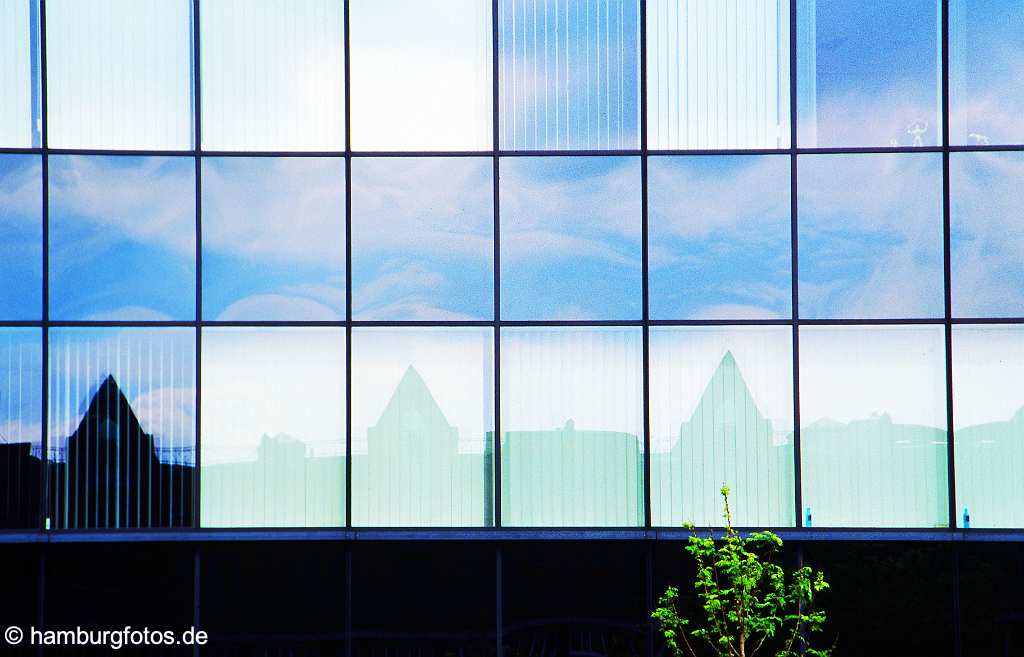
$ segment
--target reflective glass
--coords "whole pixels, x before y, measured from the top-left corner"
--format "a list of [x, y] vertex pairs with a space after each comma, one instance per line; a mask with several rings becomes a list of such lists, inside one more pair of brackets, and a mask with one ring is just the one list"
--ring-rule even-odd
[[501, 237], [501, 318], [517, 320], [617, 319], [641, 318], [642, 275], [640, 159], [627, 157], [513, 157], [502, 159], [500, 169]]
[[53, 0], [46, 2], [47, 129], [49, 146], [63, 148], [149, 149], [188, 150], [193, 144], [192, 4], [189, 0]]
[[654, 319], [758, 319], [790, 317], [792, 293], [790, 237], [790, 160], [788, 156], [700, 156], [684, 157], [653, 157], [648, 160], [649, 270], [650, 315]]
[[40, 9], [38, 0], [9, 0], [0, 4], [0, 88], [3, 92], [0, 108], [0, 147], [41, 147], [41, 125], [39, 42]]
[[493, 524], [493, 458], [494, 420], [493, 335], [492, 328], [428, 329], [418, 328], [382, 329], [353, 329], [352, 453], [353, 524], [363, 526], [480, 526]]
[[790, 140], [789, 0], [743, 0], [729, 3], [718, 0], [654, 0], [647, 3], [647, 113], [648, 145], [655, 149], [788, 148]]
[[360, 320], [476, 320], [493, 318], [493, 171], [491, 158], [353, 158], [352, 163], [352, 234], [353, 318]]
[[860, 0], [796, 0], [797, 22], [797, 86], [798, 142], [801, 147], [933, 146], [941, 143], [941, 26], [939, 12], [941, 3], [934, 0], [902, 0], [898, 2], [864, 2]]
[[202, 330], [202, 411], [201, 524], [205, 527], [335, 527], [345, 524], [345, 336], [342, 328], [210, 328]]
[[949, 0], [950, 57], [949, 65], [950, 85], [950, 140], [953, 145], [1019, 144], [1024, 143], [1024, 75], [1021, 64], [1024, 59], [1024, 5], [1018, 0], [988, 0], [984, 2], [972, 2], [968, 0]]
[[944, 317], [943, 260], [942, 157], [938, 153], [801, 155], [798, 162], [798, 233], [800, 317], [806, 318], [899, 318]]
[[642, 330], [634, 327], [605, 327], [567, 328], [503, 328], [501, 332], [501, 510], [503, 526], [635, 526], [643, 524], [643, 489]]
[[195, 318], [195, 256], [196, 246], [194, 160], [190, 158], [103, 156], [51, 156], [49, 160], [49, 274], [51, 318], [66, 320], [182, 320]]
[[957, 520], [960, 527], [989, 528], [1024, 528], [1024, 487], [1020, 484], [1024, 478], [1024, 391], [1020, 385], [1024, 378], [1024, 325], [955, 325], [953, 329], [953, 401], [954, 407]]
[[951, 290], [953, 315], [961, 317], [989, 317], [1024, 316], [1024, 257], [1024, 205], [1022, 201], [1021, 186], [1024, 179], [1024, 152], [977, 152], [973, 153], [951, 153], [950, 159], [951, 241]]
[[357, 150], [490, 150], [493, 145], [491, 3], [477, 0], [449, 0], [445, 2], [425, 3], [414, 0], [354, 0], [350, 3], [352, 147]]
[[189, 328], [50, 328], [48, 394], [48, 448], [51, 526], [55, 528], [112, 528], [193, 527], [193, 477], [195, 465], [195, 331]]
[[203, 315], [207, 320], [308, 320], [337, 321], [345, 318], [345, 164], [342, 158], [241, 158], [225, 157], [202, 159]]
[[42, 312], [42, 186], [40, 157], [33, 155], [0, 155], [0, 319], [21, 320], [40, 319]]
[[210, 150], [285, 151], [323, 151], [344, 149], [344, 82], [343, 3], [332, 0], [304, 0], [300, 2], [279, 2], [272, 0], [203, 0], [200, 4], [201, 28], [202, 146]]
[[804, 526], [817, 527], [948, 527], [944, 330], [941, 325], [804, 327], [800, 329], [801, 472]]
[[640, 16], [638, 0], [623, 0], [613, 3], [590, 0], [499, 0], [500, 66], [500, 145], [505, 150], [556, 150], [631, 149], [639, 146], [639, 70]]
[[728, 485], [732, 491], [730, 499], [735, 526], [781, 527], [794, 525], [793, 397], [792, 392], [792, 336], [790, 327], [667, 327], [650, 329], [651, 499], [653, 525], [680, 527], [686, 521], [702, 527], [722, 525], [721, 485]]
[[0, 529], [23, 528], [38, 528], [40, 521], [40, 496], [43, 471], [41, 447], [42, 396], [42, 358], [41, 331], [36, 328], [1, 328], [0, 333]]

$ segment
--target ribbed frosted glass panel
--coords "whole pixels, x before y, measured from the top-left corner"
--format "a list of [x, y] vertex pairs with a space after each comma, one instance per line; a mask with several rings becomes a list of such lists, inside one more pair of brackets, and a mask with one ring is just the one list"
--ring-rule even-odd
[[40, 157], [35, 155], [0, 155], [0, 319], [21, 320], [40, 319], [42, 311], [42, 178]]
[[40, 487], [43, 470], [41, 449], [42, 395], [42, 363], [41, 330], [34, 328], [2, 328], [0, 332], [0, 529], [23, 528], [37, 528], [40, 522]]
[[728, 484], [734, 525], [781, 527], [794, 525], [794, 491], [792, 371], [792, 336], [790, 327], [665, 327], [650, 330], [651, 498], [653, 525], [678, 526], [687, 521], [699, 526], [721, 526], [724, 522], [720, 487]]
[[944, 265], [943, 234], [942, 157], [936, 153], [885, 153], [873, 154], [800, 155], [798, 165], [799, 316], [812, 319], [939, 318], [944, 316], [943, 270]]
[[192, 147], [193, 109], [192, 56], [192, 3], [187, 0], [54, 0], [46, 2], [48, 139], [50, 147], [69, 148], [146, 149], [188, 149]]
[[945, 398], [944, 332], [942, 326], [911, 325], [910, 326], [820, 326], [800, 328], [801, 472], [804, 524], [817, 527], [948, 527], [946, 406]]
[[588, 157], [509, 157], [502, 160], [500, 174], [501, 317], [505, 320], [540, 320], [639, 319], [642, 314], [642, 248], [641, 177], [639, 157]]
[[344, 82], [343, 3], [332, 0], [303, 0], [296, 2], [280, 2], [273, 0], [204, 0], [200, 5], [202, 109], [202, 146], [212, 150], [244, 150], [323, 151], [344, 149]]
[[1024, 528], [1024, 390], [1020, 385], [1024, 378], [1024, 325], [958, 325], [953, 327], [953, 400], [954, 406], [957, 521], [960, 527], [985, 528]]
[[965, 152], [950, 154], [951, 250], [951, 290], [953, 315], [960, 317], [1024, 317], [1024, 225], [1024, 201], [1021, 184], [1024, 179], [1024, 152]]
[[415, 0], [354, 0], [350, 3], [352, 147], [356, 150], [491, 150], [493, 124], [492, 105], [492, 50], [491, 3], [477, 0], [449, 0], [434, 3]]
[[501, 509], [503, 526], [634, 526], [643, 524], [643, 482], [642, 331], [636, 327], [594, 328], [504, 328], [501, 332]]
[[493, 170], [491, 158], [356, 158], [352, 160], [352, 236], [353, 318], [359, 320], [445, 320], [450, 321], [491, 319], [494, 313], [493, 282]]
[[353, 524], [360, 526], [440, 526], [449, 527], [490, 526], [493, 522], [493, 441], [494, 423], [493, 332], [491, 328], [424, 329], [420, 328], [386, 329], [353, 329], [352, 454]]
[[193, 480], [195, 464], [195, 331], [187, 328], [65, 328], [49, 330], [48, 445], [51, 527], [60, 528], [192, 527], [193, 523]]
[[637, 148], [639, 144], [639, 3], [635, 0], [499, 0], [500, 57], [500, 144], [506, 150], [611, 149]]
[[202, 393], [201, 525], [205, 527], [327, 527], [345, 524], [345, 334], [341, 328], [214, 328], [202, 330]]
[[300, 320], [338, 321], [345, 318], [345, 164], [342, 158], [270, 158], [208, 157], [202, 159], [203, 309], [204, 319], [232, 321], [259, 320], [295, 321]]
[[0, 98], [0, 147], [39, 147], [41, 143], [41, 118], [39, 96], [39, 0], [7, 0], [0, 5]]
[[902, 0], [898, 2], [865, 2], [861, 0], [794, 0], [797, 14], [797, 87], [798, 145], [802, 147], [892, 147], [933, 146], [941, 143], [941, 58], [941, 0]]
[[790, 157], [782, 155], [746, 156], [696, 156], [652, 157], [648, 159], [649, 267], [650, 316], [655, 319], [760, 319], [789, 317], [792, 293], [791, 276]]
[[183, 157], [87, 156], [50, 156], [49, 161], [49, 298], [51, 318], [67, 320], [184, 320], [195, 318], [196, 243], [194, 159]]
[[647, 4], [647, 93], [648, 145], [652, 149], [787, 148], [790, 140], [789, 95], [789, 0], [653, 0]]
[[1018, 0], [988, 0], [984, 2], [973, 2], [969, 0], [950, 0], [949, 5], [950, 142], [955, 145], [1024, 144], [1024, 78], [1021, 74], [1020, 63], [1024, 54], [1024, 5]]

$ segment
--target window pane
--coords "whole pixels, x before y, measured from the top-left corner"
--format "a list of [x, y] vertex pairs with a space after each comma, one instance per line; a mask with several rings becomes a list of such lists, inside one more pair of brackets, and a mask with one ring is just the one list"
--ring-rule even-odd
[[1024, 379], [1024, 325], [959, 325], [953, 327], [953, 381], [955, 432], [957, 519], [961, 526], [993, 528], [1024, 527], [1024, 491], [1021, 486], [1024, 464], [1024, 394], [1020, 384]]
[[357, 150], [490, 150], [492, 143], [492, 50], [491, 3], [474, 0], [448, 0], [442, 3], [424, 3], [413, 0], [353, 0], [350, 6], [352, 145]]
[[50, 147], [71, 148], [149, 149], [188, 149], [192, 148], [193, 109], [191, 1], [185, 0], [95, 0], [87, 3], [76, 0], [52, 0], [46, 3], [48, 139]]
[[194, 159], [186, 158], [100, 156], [51, 156], [49, 162], [49, 189], [50, 309], [52, 318], [68, 320], [149, 320], [190, 319], [195, 317], [195, 208]]
[[648, 165], [649, 201], [649, 272], [650, 314], [653, 319], [757, 319], [790, 317], [792, 294], [790, 236], [790, 160], [788, 156], [652, 157]]
[[519, 157], [502, 159], [500, 172], [501, 214], [501, 318], [517, 320], [559, 319], [639, 319], [642, 313], [641, 198], [639, 159], [622, 157]]
[[223, 158], [202, 159], [203, 299], [203, 318], [219, 320], [306, 320], [337, 321], [345, 318], [345, 164], [341, 158]]
[[304, 0], [300, 2], [274, 2], [267, 0], [203, 0], [200, 4], [202, 47], [202, 146], [207, 149], [265, 151], [270, 150], [319, 151], [344, 149], [344, 84], [343, 3], [332, 0]]
[[797, 13], [798, 140], [801, 147], [933, 146], [941, 143], [941, 109], [940, 78], [941, 64], [939, 3], [934, 0], [903, 0], [899, 2], [871, 3], [858, 0], [796, 0]]
[[948, 527], [944, 337], [943, 326], [912, 326], [859, 326], [801, 327], [800, 332], [800, 377], [802, 486], [805, 526], [809, 515], [813, 527]]
[[713, 0], [655, 0], [647, 4], [647, 89], [648, 144], [655, 149], [788, 148], [790, 139], [789, 98], [789, 0], [726, 3]]
[[40, 157], [32, 155], [0, 155], [0, 318], [14, 320], [40, 319], [42, 310], [42, 187]]
[[809, 155], [799, 157], [798, 220], [800, 316], [804, 318], [879, 318], [944, 317], [943, 267], [942, 159], [938, 154], [898, 154]]
[[0, 3], [0, 87], [3, 91], [3, 100], [0, 104], [0, 147], [41, 147], [41, 118], [39, 52], [39, 28], [40, 16], [38, 0], [15, 0]]
[[490, 158], [353, 158], [352, 167], [353, 318], [360, 320], [477, 320], [493, 318], [493, 170]]
[[42, 469], [41, 463], [42, 377], [42, 355], [40, 329], [2, 328], [0, 332], [0, 529], [25, 528], [38, 528], [40, 521], [39, 516]]
[[723, 484], [730, 486], [734, 525], [786, 527], [794, 524], [793, 402], [792, 397], [792, 339], [790, 327], [652, 328], [650, 332], [651, 484], [652, 524], [677, 527], [687, 521], [699, 526], [722, 525], [722, 501], [719, 491]]
[[507, 526], [633, 526], [643, 524], [643, 489], [642, 332], [637, 327], [606, 328], [504, 328], [501, 335], [501, 447], [502, 525]]
[[353, 380], [353, 524], [364, 526], [491, 526], [493, 514], [493, 329], [416, 329], [354, 329], [352, 338]]
[[1024, 259], [1024, 196], [1021, 191], [1021, 182], [1024, 178], [1024, 153], [978, 153], [951, 153], [950, 160], [952, 303], [953, 315], [961, 317], [1003, 317], [1024, 315]]
[[501, 147], [508, 150], [607, 149], [637, 149], [639, 138], [639, 3], [635, 0], [622, 0], [613, 4], [580, 0], [532, 2], [511, 0], [499, 0], [500, 60], [500, 109]]
[[589, 540], [569, 543], [561, 541], [513, 542], [502, 548], [503, 655], [534, 655], [545, 654], [555, 656], [612, 655], [619, 657], [637, 657], [649, 655], [647, 641], [651, 627], [645, 602], [646, 549], [634, 542]]
[[345, 337], [342, 328], [216, 328], [203, 330], [202, 353], [202, 471], [201, 522], [203, 527], [322, 527], [344, 525], [345, 429]]
[[951, 0], [949, 4], [950, 54], [950, 139], [952, 144], [1024, 144], [1024, 129], [1019, 118], [1024, 114], [1024, 81], [1021, 77], [1020, 63], [1024, 54], [1024, 6], [1018, 0], [989, 0], [985, 2], [970, 2], [966, 0]]
[[48, 396], [51, 527], [58, 528], [184, 527], [193, 526], [193, 473], [195, 465], [195, 330], [184, 328], [68, 328], [50, 330]]

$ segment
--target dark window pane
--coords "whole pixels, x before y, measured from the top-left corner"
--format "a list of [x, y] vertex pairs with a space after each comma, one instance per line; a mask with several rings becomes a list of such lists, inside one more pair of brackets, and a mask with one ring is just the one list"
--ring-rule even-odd
[[[4, 629], [12, 625], [24, 630], [27, 638], [31, 626], [39, 626], [39, 564], [38, 557], [40, 550], [38, 545], [0, 544], [0, 562], [4, 575], [4, 594], [0, 596], [0, 614]], [[32, 645], [26, 637], [18, 647], [10, 646], [6, 641], [1, 644], [9, 657], [38, 657], [38, 647]]]
[[228, 657], [286, 655], [317, 657], [343, 657], [344, 653], [346, 582], [345, 550], [336, 544], [294, 543], [250, 543], [241, 551], [237, 545], [213, 545], [202, 549], [200, 578], [201, 628], [209, 632], [210, 644], [202, 653]]
[[23, 320], [40, 319], [42, 311], [42, 187], [40, 157], [30, 155], [0, 155], [0, 319]]
[[648, 161], [649, 207], [649, 262], [650, 314], [653, 319], [757, 319], [789, 317], [792, 297], [790, 235], [790, 160], [788, 156], [654, 157]]
[[642, 546], [625, 542], [596, 543], [584, 542], [567, 544], [553, 541], [544, 543], [519, 543], [503, 547], [503, 634], [505, 655], [543, 654], [555, 657], [590, 654], [636, 657], [647, 654], [648, 622], [645, 599], [646, 550]]
[[933, 146], [941, 142], [941, 120], [940, 74], [941, 64], [939, 3], [934, 0], [902, 0], [898, 2], [865, 2], [861, 0], [796, 0], [797, 20], [798, 140], [801, 147]]
[[388, 655], [414, 654], [420, 657], [443, 657], [447, 655], [485, 657], [496, 654], [496, 580], [495, 547], [491, 542], [471, 542], [461, 545], [456, 542], [394, 542], [358, 545], [353, 551], [352, 570], [352, 607], [353, 655], [360, 657], [384, 657]]
[[962, 655], [966, 657], [1010, 657], [1021, 654], [1024, 649], [1024, 606], [1020, 593], [1024, 575], [1024, 546], [1018, 544], [980, 543], [964, 543], [957, 548], [960, 553], [959, 605]]
[[51, 505], [50, 522], [53, 528], [120, 528], [189, 527], [193, 525], [193, 480], [195, 464], [195, 330], [183, 328], [69, 328], [51, 329], [49, 341], [49, 478]]
[[581, 0], [530, 2], [523, 0], [499, 0], [501, 128], [500, 143], [503, 149], [540, 150], [570, 149], [581, 150], [637, 148], [639, 135], [639, 3], [635, 0], [622, 0], [613, 4]]
[[52, 156], [49, 160], [49, 234], [50, 312], [53, 319], [74, 320], [185, 320], [195, 318], [195, 255], [196, 245], [194, 160], [190, 158], [95, 156]]
[[493, 318], [493, 243], [494, 221], [493, 212], [492, 159], [479, 158], [355, 158], [352, 162], [352, 218], [353, 318], [359, 320], [477, 320]]
[[203, 311], [204, 319], [229, 321], [264, 320], [294, 321], [301, 320], [337, 321], [345, 318], [345, 164], [341, 158], [225, 158], [202, 159]]

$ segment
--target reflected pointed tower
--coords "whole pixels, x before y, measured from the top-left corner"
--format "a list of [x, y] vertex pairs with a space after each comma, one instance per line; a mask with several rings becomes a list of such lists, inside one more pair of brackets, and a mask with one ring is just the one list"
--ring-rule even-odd
[[135, 413], [113, 376], [108, 376], [98, 388], [74, 433], [68, 438], [64, 462], [52, 463], [51, 489], [56, 526], [76, 528], [160, 527], [187, 527], [192, 525], [192, 480], [194, 467], [187, 465], [161, 463], [156, 453], [153, 436], [144, 431]]

